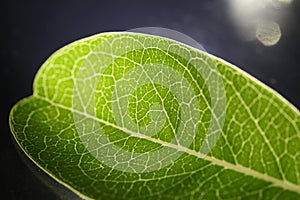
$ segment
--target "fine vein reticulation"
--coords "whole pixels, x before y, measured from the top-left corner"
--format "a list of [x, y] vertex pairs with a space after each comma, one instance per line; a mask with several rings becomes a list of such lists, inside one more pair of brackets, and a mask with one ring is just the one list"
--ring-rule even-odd
[[278, 94], [236, 67], [220, 59], [177, 42], [156, 36], [124, 32], [122, 33], [105, 33], [77, 41], [57, 51], [44, 64], [35, 78], [33, 95], [19, 102], [11, 111], [10, 122], [12, 132], [19, 145], [32, 160], [52, 177], [82, 197], [89, 199], [283, 199], [300, 198], [300, 112]]

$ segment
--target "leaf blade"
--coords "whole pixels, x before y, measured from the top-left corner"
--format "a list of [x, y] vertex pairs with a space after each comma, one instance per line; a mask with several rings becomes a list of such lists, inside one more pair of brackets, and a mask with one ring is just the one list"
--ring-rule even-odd
[[[74, 87], [73, 81], [71, 77], [78, 73], [83, 61], [76, 61], [86, 57], [89, 51], [83, 51], [75, 60], [68, 55], [77, 48], [81, 49], [88, 43], [89, 39], [72, 44], [54, 55], [48, 60], [39, 72], [34, 82], [34, 96], [27, 105], [37, 104], [36, 108], [27, 108], [18, 104], [11, 113], [10, 120], [12, 131], [19, 144], [39, 166], [68, 186], [79, 193], [92, 198], [102, 198], [108, 195], [117, 199], [120, 194], [126, 194], [124, 198], [172, 198], [171, 194], [178, 197], [205, 198], [205, 195], [216, 198], [229, 197], [227, 198], [245, 197], [253, 195], [261, 198], [266, 196], [259, 193], [267, 193], [266, 191], [273, 190], [273, 195], [269, 198], [279, 195], [286, 195], [285, 197], [299, 196], [299, 153], [291, 158], [288, 153], [282, 154], [290, 157], [278, 161], [277, 154], [282, 153], [280, 146], [274, 141], [270, 139], [274, 134], [270, 128], [263, 130], [257, 129], [258, 118], [262, 115], [259, 108], [266, 106], [272, 101], [276, 107], [267, 109], [270, 113], [279, 107], [281, 112], [275, 120], [279, 121], [281, 126], [289, 125], [290, 129], [285, 131], [285, 138], [297, 138], [292, 140], [294, 147], [299, 150], [299, 112], [275, 93], [227, 63], [209, 55], [201, 55], [209, 62], [216, 63], [222, 76], [226, 91], [226, 95], [230, 97], [227, 103], [227, 113], [223, 132], [217, 144], [207, 157], [203, 157], [197, 150], [197, 144], [192, 144], [191, 149], [181, 147], [177, 149], [185, 152], [174, 164], [158, 171], [157, 180], [164, 179], [161, 191], [155, 189], [149, 178], [140, 180], [139, 176], [131, 173], [126, 173], [127, 177], [122, 177], [122, 173], [116, 170], [111, 170], [93, 157], [84, 146], [76, 133], [76, 128], [70, 125], [75, 124], [72, 120], [74, 110], [71, 105], [72, 90], [65, 89]], [[225, 184], [229, 174], [251, 178], [262, 187], [250, 192], [245, 190], [251, 186], [255, 188], [255, 185], [245, 179], [234, 179], [231, 184]], [[262, 95], [256, 102], [268, 101], [266, 105], [262, 103], [253, 104], [258, 107], [248, 108], [252, 98], [248, 99], [243, 97], [253, 96]], [[172, 148], [178, 148], [178, 146], [149, 137], [145, 138]], [[198, 163], [180, 170], [185, 163], [181, 161], [190, 156], [193, 163]], [[249, 126], [241, 131], [238, 123], [234, 123], [233, 119], [244, 121]], [[98, 44], [104, 40], [101, 36], [90, 38], [92, 43]], [[264, 117], [260, 123], [265, 127], [273, 116]], [[46, 104], [52, 108], [48, 111], [37, 112], [41, 109], [41, 104]], [[59, 94], [55, 94], [55, 88], [45, 88], [45, 81], [49, 85], [59, 88]], [[245, 181], [244, 191], [236, 191], [235, 188]], [[184, 174], [185, 179], [182, 181], [178, 180], [179, 172], [190, 172]], [[32, 116], [31, 111], [35, 111], [40, 114], [31, 119], [25, 116]], [[230, 189], [222, 189], [219, 179], [224, 180], [223, 184]], [[243, 91], [244, 81], [252, 86]], [[49, 145], [43, 144], [46, 137], [51, 139]], [[41, 159], [41, 152], [45, 152], [46, 163]], [[252, 142], [259, 146], [258, 151], [253, 150]], [[85, 160], [80, 167], [74, 164], [80, 160]], [[26, 137], [31, 137], [31, 144], [24, 142]], [[189, 187], [183, 187], [179, 184], [190, 185], [188, 180], [194, 183]], [[254, 119], [255, 123], [247, 122], [249, 116]], [[247, 141], [247, 136], [252, 138], [242, 146], [242, 140]], [[55, 157], [59, 158], [59, 163], [50, 160]], [[145, 176], [155, 177], [155, 173], [150, 173]], [[47, 126], [49, 121], [56, 126], [51, 127]], [[252, 157], [250, 152], [250, 159], [248, 158], [249, 152], [248, 148], [252, 149]], [[51, 138], [51, 135], [62, 137], [58, 139]], [[207, 170], [208, 177], [203, 173], [207, 165]], [[171, 170], [171, 180], [166, 174]], [[86, 183], [94, 183], [89, 187], [85, 187]], [[221, 178], [215, 174], [226, 174]], [[143, 188], [142, 183], [151, 185]], [[62, 118], [56, 114], [65, 113]], [[250, 134], [252, 130], [256, 130], [256, 134]], [[95, 181], [92, 177], [102, 177]], [[46, 119], [46, 123], [41, 123], [42, 119]], [[211, 191], [210, 187], [214, 188], [217, 192]], [[116, 36], [108, 34], [107, 38]], [[141, 135], [135, 135], [135, 137], [146, 137]], [[114, 174], [111, 176], [104, 176], [110, 173]], [[293, 175], [284, 177], [286, 173]], [[63, 129], [73, 129], [69, 132]], [[264, 168], [260, 162], [267, 165]], [[56, 130], [51, 134], [50, 129]], [[56, 70], [63, 68], [63, 72]], [[279, 168], [274, 171], [274, 166]], [[266, 100], [264, 96], [271, 98]], [[77, 155], [73, 152], [81, 152]], [[261, 160], [269, 157], [269, 160]], [[69, 166], [72, 170], [64, 167]], [[97, 189], [102, 187], [106, 190]], [[78, 179], [77, 174], [81, 174]], [[112, 182], [108, 185], [108, 180]], [[287, 149], [286, 145], [283, 152]]]

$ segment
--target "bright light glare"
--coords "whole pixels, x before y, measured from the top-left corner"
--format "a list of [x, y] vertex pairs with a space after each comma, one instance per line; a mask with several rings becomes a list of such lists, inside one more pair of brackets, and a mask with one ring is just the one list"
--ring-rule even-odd
[[292, 0], [270, 0], [273, 7], [279, 9], [283, 6], [286, 5], [290, 4], [294, 1]]
[[238, 32], [243, 39], [247, 41], [251, 41], [256, 39], [266, 46], [271, 46], [277, 44], [281, 37], [281, 33], [280, 26], [274, 21], [276, 20], [269, 17], [268, 14], [271, 8], [274, 12], [283, 6], [292, 3], [293, 0], [229, 0], [230, 8], [230, 14], [233, 21], [236, 26], [237, 26]]

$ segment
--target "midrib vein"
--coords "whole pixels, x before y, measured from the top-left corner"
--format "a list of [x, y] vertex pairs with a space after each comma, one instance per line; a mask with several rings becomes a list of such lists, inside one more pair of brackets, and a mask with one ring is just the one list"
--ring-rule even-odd
[[227, 169], [229, 169], [257, 178], [261, 179], [265, 181], [273, 183], [275, 185], [294, 192], [300, 194], [300, 187], [292, 183], [275, 178], [243, 166], [239, 165], [235, 165], [231, 163], [211, 157], [183, 146], [170, 143], [153, 138], [142, 134], [138, 133], [132, 131], [96, 117], [92, 115], [82, 112], [52, 101], [44, 97], [36, 95], [33, 96], [37, 98], [47, 102], [52, 105], [81, 115], [94, 120], [122, 131], [132, 136], [148, 140], [149, 141], [160, 144], [164, 146], [176, 149], [176, 150], [184, 152], [210, 162], [213, 164], [221, 166]]

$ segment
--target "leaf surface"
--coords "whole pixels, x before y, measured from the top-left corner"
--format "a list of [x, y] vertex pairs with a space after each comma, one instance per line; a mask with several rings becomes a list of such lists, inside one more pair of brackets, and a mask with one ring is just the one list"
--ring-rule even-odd
[[43, 65], [36, 76], [34, 83], [34, 94], [22, 100], [13, 107], [10, 116], [10, 124], [12, 132], [17, 142], [27, 155], [41, 168], [55, 179], [82, 197], [94, 199], [237, 199], [300, 199], [300, 115], [298, 110], [274, 91], [229, 63], [206, 53], [172, 40], [151, 35], [124, 33], [104, 33], [74, 42], [54, 53]]

